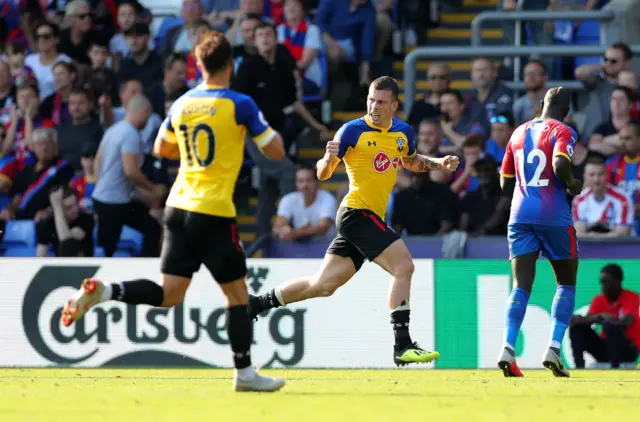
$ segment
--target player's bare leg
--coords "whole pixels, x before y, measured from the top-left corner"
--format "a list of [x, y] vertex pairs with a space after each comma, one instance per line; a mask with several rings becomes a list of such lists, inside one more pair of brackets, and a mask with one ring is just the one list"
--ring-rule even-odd
[[514, 280], [514, 287], [509, 298], [506, 312], [505, 335], [504, 344], [498, 360], [498, 366], [502, 370], [505, 377], [522, 377], [523, 375], [517, 364], [515, 356], [515, 345], [519, 331], [525, 316], [528, 302], [535, 278], [536, 264], [538, 256], [538, 252], [534, 252], [515, 257], [511, 260], [512, 272]]
[[281, 286], [270, 291], [263, 295], [250, 297], [250, 309], [251, 317], [254, 318], [259, 314], [269, 309], [278, 307], [312, 298], [330, 296], [340, 287], [347, 283], [356, 274], [356, 268], [351, 258], [327, 253], [324, 258], [323, 264], [319, 270], [314, 276], [299, 278], [288, 282]]
[[389, 291], [388, 304], [395, 338], [394, 355], [394, 361], [398, 366], [416, 362], [431, 362], [439, 357], [439, 353], [435, 351], [431, 352], [420, 348], [417, 343], [412, 341], [409, 333], [410, 311], [410, 297], [411, 281], [414, 270], [414, 265], [411, 255], [404, 242], [399, 238], [387, 248], [373, 261], [392, 275], [392, 280]]
[[563, 364], [560, 352], [562, 340], [571, 320], [575, 306], [575, 293], [578, 263], [578, 259], [558, 260], [550, 261], [553, 269], [556, 280], [557, 288], [552, 307], [552, 323], [549, 347], [546, 352], [543, 358], [543, 366], [551, 370], [556, 377], [570, 377], [569, 373]]

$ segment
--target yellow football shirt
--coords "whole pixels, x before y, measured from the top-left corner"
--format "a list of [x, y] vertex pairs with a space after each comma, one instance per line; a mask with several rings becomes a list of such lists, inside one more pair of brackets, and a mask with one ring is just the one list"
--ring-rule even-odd
[[349, 122], [342, 126], [336, 134], [336, 139], [340, 139], [340, 149], [338, 157], [344, 160], [349, 181], [349, 192], [340, 205], [345, 207], [370, 210], [384, 220], [389, 198], [395, 185], [397, 177], [397, 171], [402, 168], [402, 158], [412, 157], [416, 153], [414, 133], [413, 129], [406, 123], [394, 118], [388, 128], [376, 127], [365, 117]]
[[177, 143], [180, 151], [180, 167], [177, 177], [166, 202], [167, 206], [220, 217], [236, 217], [236, 209], [232, 199], [237, 179], [244, 157], [244, 143], [247, 133], [261, 146], [269, 142], [275, 135], [255, 103], [250, 97], [222, 87], [207, 85], [200, 85], [186, 93], [173, 104], [163, 125], [165, 129], [165, 140], [170, 143]]

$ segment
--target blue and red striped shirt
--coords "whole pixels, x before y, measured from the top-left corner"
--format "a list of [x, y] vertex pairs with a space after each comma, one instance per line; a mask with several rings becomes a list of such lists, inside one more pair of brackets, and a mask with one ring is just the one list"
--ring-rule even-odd
[[621, 154], [616, 154], [608, 159], [606, 163], [607, 177], [607, 182], [621, 189], [630, 197], [634, 204], [640, 204], [640, 167], [639, 165], [640, 157], [631, 158], [627, 155]]

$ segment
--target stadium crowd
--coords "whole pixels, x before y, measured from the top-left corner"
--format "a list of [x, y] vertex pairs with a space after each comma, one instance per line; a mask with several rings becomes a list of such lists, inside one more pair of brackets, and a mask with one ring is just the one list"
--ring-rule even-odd
[[[164, 200], [176, 175], [178, 163], [158, 159], [151, 154], [154, 139], [172, 103], [201, 80], [192, 52], [201, 34], [210, 28], [224, 31], [235, 47], [236, 67], [232, 88], [253, 97], [271, 126], [282, 134], [289, 157], [279, 163], [267, 162], [252, 143], [247, 143], [245, 174], [259, 167], [257, 220], [257, 236], [273, 234], [282, 241], [294, 241], [331, 235], [337, 205], [348, 186], [336, 195], [320, 189], [317, 179], [296, 154], [297, 139], [310, 133], [317, 144], [331, 138], [331, 129], [320, 118], [321, 101], [329, 97], [327, 80], [346, 79], [353, 88], [350, 96], [364, 100], [363, 88], [383, 69], [380, 63], [385, 55], [394, 54], [391, 41], [399, 9], [421, 45], [428, 42], [422, 35], [433, 20], [425, 2], [384, 0], [225, 0], [182, 0], [182, 19], [165, 19], [162, 25], [153, 27], [151, 13], [134, 0], [0, 1], [2, 53], [0, 67], [0, 229], [15, 220], [35, 221], [38, 255], [90, 256], [96, 253], [115, 256], [123, 225], [143, 233], [141, 256], [158, 256]], [[527, 60], [522, 73], [527, 92], [518, 97], [500, 81], [501, 69], [512, 64], [507, 60], [500, 66], [487, 57], [476, 57], [471, 68], [472, 91], [464, 93], [452, 88], [452, 72], [447, 63], [432, 63], [427, 72], [430, 91], [416, 101], [406, 119], [415, 128], [417, 151], [427, 155], [459, 154], [463, 161], [453, 175], [436, 172], [409, 175], [401, 171], [385, 218], [394, 229], [408, 235], [440, 235], [459, 230], [472, 236], [505, 235], [509, 205], [501, 195], [498, 172], [509, 137], [517, 126], [535, 117], [536, 107], [544, 95], [551, 72], [547, 58]], [[575, 176], [585, 180], [585, 192], [571, 199], [578, 235], [595, 237], [630, 236], [638, 233], [640, 126], [635, 122], [640, 115], [637, 78], [630, 67], [631, 51], [625, 43], [611, 44], [601, 63], [578, 66], [574, 73], [590, 96], [580, 123], [570, 115], [566, 123], [573, 126], [579, 135], [573, 158]], [[604, 2], [583, 1], [575, 7], [597, 8]], [[498, 9], [511, 10], [515, 2], [503, 0]], [[542, 1], [546, 7], [559, 7], [561, 2]]]

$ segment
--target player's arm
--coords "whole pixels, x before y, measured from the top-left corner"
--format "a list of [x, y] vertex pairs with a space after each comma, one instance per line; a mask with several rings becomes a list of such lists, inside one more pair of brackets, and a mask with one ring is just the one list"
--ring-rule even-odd
[[325, 154], [322, 159], [319, 160], [316, 165], [318, 180], [323, 181], [329, 179], [332, 175], [339, 163], [350, 147], [353, 148], [357, 144], [359, 133], [352, 122], [348, 122], [341, 127], [337, 132], [333, 140], [327, 142]]
[[434, 158], [419, 154], [415, 154], [412, 156], [403, 158], [402, 161], [403, 167], [408, 170], [414, 172], [426, 172], [430, 171], [441, 170], [450, 172], [455, 171], [459, 163], [458, 157], [452, 156], [446, 156], [442, 158]]
[[511, 140], [510, 140], [506, 147], [501, 169], [500, 174], [500, 185], [503, 192], [503, 197], [511, 198], [516, 184], [516, 171], [514, 157]]
[[582, 191], [582, 182], [574, 178], [573, 174], [571, 161], [577, 137], [577, 134], [570, 128], [564, 126], [559, 128], [555, 135], [556, 139], [553, 152], [553, 160], [552, 165], [554, 173], [565, 185], [570, 194], [577, 195]]
[[285, 156], [284, 144], [281, 135], [271, 128], [267, 122], [264, 116], [255, 103], [250, 97], [244, 96], [236, 103], [236, 121], [247, 128], [249, 134], [258, 147], [265, 156], [271, 160], [277, 161], [282, 160]]
[[172, 160], [180, 160], [180, 152], [176, 137], [171, 122], [169, 115], [162, 124], [154, 143], [153, 152], [155, 156]]

